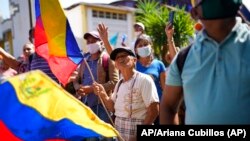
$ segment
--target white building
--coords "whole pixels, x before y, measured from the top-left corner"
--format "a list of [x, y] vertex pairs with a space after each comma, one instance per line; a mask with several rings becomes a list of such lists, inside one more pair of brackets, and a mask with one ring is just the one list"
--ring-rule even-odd
[[[127, 34], [126, 44], [131, 43], [133, 38], [133, 24], [135, 20], [134, 15], [134, 9], [127, 7], [119, 7], [107, 5], [94, 4], [84, 3], [79, 3], [65, 9], [64, 10], [66, 15], [69, 21], [73, 32], [75, 36], [79, 46], [84, 50], [85, 43], [83, 40], [83, 34], [89, 31], [96, 30], [98, 23], [103, 23], [109, 27], [109, 36], [111, 37], [118, 33], [118, 37], [117, 46], [120, 46], [121, 42], [121, 37], [123, 34]], [[2, 21], [0, 19], [0, 45], [6, 50], [16, 57], [22, 54], [22, 48], [25, 43], [28, 42], [28, 33], [31, 28], [35, 26], [35, 15], [34, 0], [9, 0], [10, 6], [10, 11], [11, 15], [9, 19]]]
[[7, 51], [17, 57], [22, 54], [22, 48], [25, 43], [28, 42], [28, 32], [30, 28], [34, 26], [35, 19], [34, 12], [34, 7], [31, 5], [35, 5], [33, 0], [9, 0], [10, 6], [10, 19], [3, 20], [0, 24], [0, 34], [1, 34], [3, 38], [0, 38], [0, 46], [1, 46]]
[[108, 5], [103, 5], [84, 3], [79, 3], [65, 9], [68, 18], [71, 26], [79, 45], [81, 46], [84, 51], [87, 48], [84, 48], [85, 43], [83, 41], [82, 43], [84, 33], [88, 32], [89, 31], [96, 30], [97, 27], [99, 23], [104, 23], [109, 29], [109, 39], [117, 34], [118, 34], [118, 40], [116, 46], [118, 48], [121, 44], [122, 36], [125, 35], [127, 36], [125, 43], [128, 45], [132, 42], [134, 34], [133, 24], [135, 23], [135, 17], [134, 15], [135, 9], [127, 7], [119, 7]]

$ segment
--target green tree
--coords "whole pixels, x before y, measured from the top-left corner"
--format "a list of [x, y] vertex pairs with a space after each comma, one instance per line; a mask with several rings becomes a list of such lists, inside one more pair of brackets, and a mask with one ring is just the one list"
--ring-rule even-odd
[[169, 14], [171, 10], [175, 10], [174, 23], [175, 34], [174, 35], [174, 39], [176, 46], [180, 47], [184, 47], [188, 45], [189, 41], [188, 39], [193, 36], [194, 32], [194, 27], [193, 29], [194, 22], [191, 18], [189, 13], [187, 13], [184, 9], [184, 8], [175, 7], [174, 9], [171, 9], [165, 5], [161, 5], [160, 3], [150, 0], [147, 0], [143, 1], [138, 1], [137, 6], [138, 7], [136, 11], [136, 21], [142, 22], [145, 26], [146, 30], [146, 33], [152, 38], [153, 42], [154, 52], [157, 57], [162, 58], [168, 50], [167, 43], [167, 41], [165, 31], [165, 27], [167, 23], [169, 18]]

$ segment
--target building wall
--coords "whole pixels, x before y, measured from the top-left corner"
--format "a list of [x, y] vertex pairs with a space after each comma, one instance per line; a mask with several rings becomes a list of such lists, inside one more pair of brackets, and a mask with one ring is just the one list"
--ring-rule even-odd
[[133, 17], [133, 13], [131, 12], [119, 10], [109, 9], [105, 8], [89, 7], [87, 9], [88, 16], [87, 14], [88, 19], [88, 23], [87, 23], [89, 31], [96, 30], [98, 24], [103, 23], [108, 27], [109, 34], [109, 38], [113, 37], [114, 36], [118, 33], [118, 38], [117, 43], [115, 47], [119, 47], [121, 44], [122, 37], [124, 34], [127, 35], [127, 40], [126, 38], [125, 43], [128, 45], [131, 41], [132, 43], [133, 31], [133, 25], [134, 21]]
[[[127, 39], [125, 40], [127, 45], [130, 45], [134, 36], [133, 35], [133, 25], [135, 20], [134, 16], [134, 12], [133, 10], [129, 10], [123, 7], [123, 8], [118, 7], [114, 6], [100, 5], [81, 3], [68, 8], [67, 8], [66, 12], [69, 20], [71, 20], [73, 32], [77, 39], [80, 48], [85, 52], [87, 51], [86, 46], [86, 42], [83, 38], [84, 33], [94, 30], [97, 30], [97, 27], [99, 23], [104, 23], [109, 29], [109, 39], [113, 36], [118, 33], [118, 39], [116, 47], [119, 47], [121, 43], [123, 33], [127, 35]], [[113, 14], [114, 14], [118, 17], [116, 19], [112, 18]], [[119, 20], [119, 16], [124, 18], [125, 19], [120, 18]], [[75, 16], [71, 17], [71, 14]], [[80, 10], [81, 12], [78, 11]]]
[[13, 25], [11, 20], [7, 19], [9, 20], [4, 20], [1, 25], [1, 34], [2, 38], [0, 40], [0, 46], [2, 46], [5, 50], [11, 54], [13, 54], [13, 49], [14, 51], [13, 45], [12, 36], [10, 36], [12, 31], [12, 25]]
[[82, 21], [85, 21], [85, 17], [84, 17], [81, 15], [85, 13], [82, 11], [82, 7], [80, 6], [78, 6], [70, 10], [65, 11], [65, 13], [67, 17], [71, 27], [73, 33], [75, 37], [78, 44], [79, 48], [82, 48], [83, 44], [83, 40], [84, 22]]
[[[22, 48], [25, 43], [29, 41], [28, 39], [29, 35], [28, 32], [32, 25], [30, 25], [30, 21], [29, 8], [28, 0], [11, 0], [10, 3], [12, 5], [20, 7], [18, 8], [20, 9], [16, 12], [12, 13], [11, 17], [13, 24], [12, 30], [13, 40], [13, 46], [14, 50], [13, 54], [16, 58], [17, 57], [22, 54]], [[36, 17], [32, 17], [33, 19]]]
[[[1, 33], [3, 37], [1, 42], [6, 50], [10, 53], [16, 57], [17, 57], [22, 54], [22, 48], [24, 44], [28, 41], [28, 32], [32, 25], [30, 23], [30, 18], [32, 18], [32, 23], [34, 23], [35, 19], [34, 12], [34, 8], [33, 6], [31, 16], [33, 17], [30, 17], [29, 10], [29, 3], [28, 5], [29, 0], [9, 0], [10, 6], [10, 15], [11, 13], [10, 19], [4, 20], [1, 24], [1, 28], [2, 32]], [[31, 1], [32, 6], [35, 2], [32, 0]]]
[[[71, 28], [79, 46], [83, 51], [86, 51], [86, 46], [85, 48], [86, 43], [83, 39], [83, 34], [87, 32], [92, 30], [96, 30], [98, 23], [102, 22], [106, 24], [109, 28], [110, 33], [109, 37], [113, 36], [115, 33], [119, 32], [118, 44], [120, 43], [122, 34], [127, 34], [128, 37], [126, 41], [128, 43], [132, 41], [133, 35], [133, 27], [134, 19], [133, 10], [129, 10], [123, 7], [110, 6], [106, 5], [99, 5], [93, 4], [83, 3], [76, 6], [64, 10], [67, 17], [71, 26]], [[35, 13], [34, 0], [9, 0], [11, 7], [11, 17], [10, 19], [0, 23], [0, 24], [2, 39], [0, 39], [0, 45], [5, 46], [9, 48], [10, 53], [16, 57], [20, 56], [22, 53], [22, 48], [24, 44], [28, 41], [29, 34], [28, 33], [31, 28], [35, 26]], [[126, 21], [109, 19], [94, 17], [92, 13], [93, 9], [98, 11], [111, 12], [126, 15]], [[29, 1], [31, 6], [29, 8]]]

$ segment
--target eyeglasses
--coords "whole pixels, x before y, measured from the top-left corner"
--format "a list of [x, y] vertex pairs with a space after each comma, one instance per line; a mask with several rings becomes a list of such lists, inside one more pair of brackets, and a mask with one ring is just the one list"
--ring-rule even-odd
[[191, 0], [191, 5], [192, 3], [193, 8], [196, 8], [202, 4], [203, 0]]

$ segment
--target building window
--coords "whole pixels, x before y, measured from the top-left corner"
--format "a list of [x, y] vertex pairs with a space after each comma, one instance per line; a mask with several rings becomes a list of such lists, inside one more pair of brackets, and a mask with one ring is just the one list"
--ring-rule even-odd
[[113, 20], [122, 20], [126, 21], [127, 19], [127, 15], [125, 14], [120, 14], [113, 12], [106, 12], [102, 11], [92, 10], [92, 16], [98, 18], [115, 19]]
[[111, 13], [110, 12], [106, 12], [106, 18], [109, 19], [111, 18]]
[[104, 12], [100, 11], [99, 12], [99, 16], [100, 18], [104, 18], [105, 16], [104, 17]]
[[119, 14], [119, 15], [118, 19], [121, 20], [127, 20], [127, 18], [125, 14]]
[[92, 11], [92, 16], [94, 17], [98, 17], [98, 12], [95, 10]]
[[112, 19], [117, 19], [117, 13], [112, 13]]

